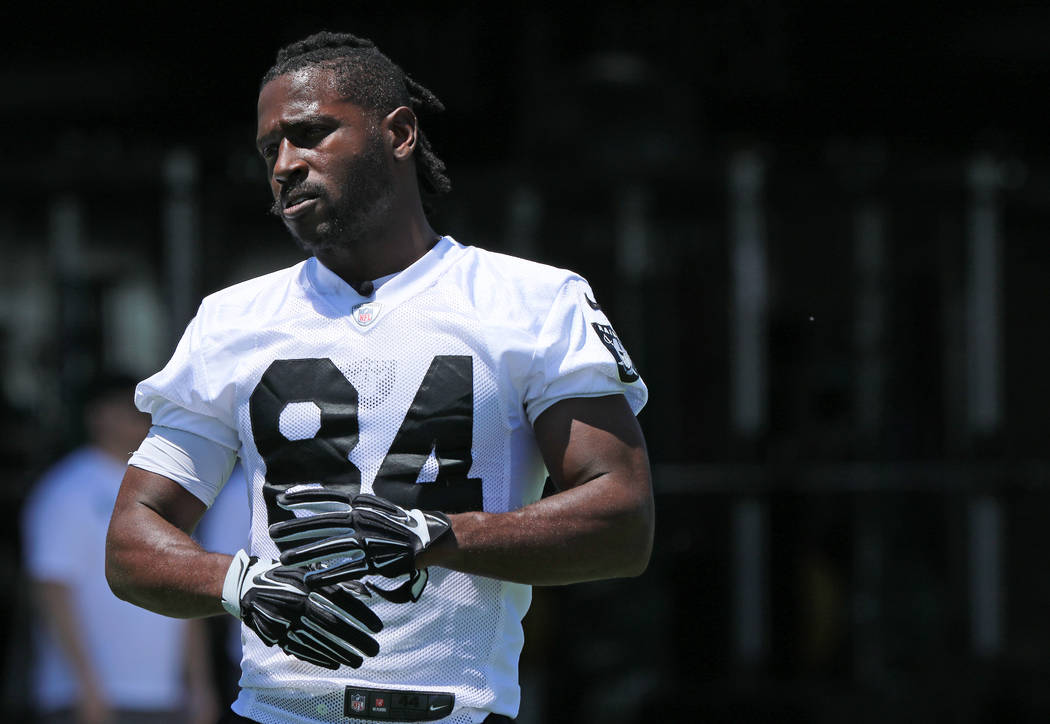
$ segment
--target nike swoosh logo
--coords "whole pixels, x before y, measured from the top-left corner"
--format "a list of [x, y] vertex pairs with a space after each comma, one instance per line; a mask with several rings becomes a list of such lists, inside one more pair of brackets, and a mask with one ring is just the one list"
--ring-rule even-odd
[[589, 306], [594, 310], [599, 311], [602, 309], [600, 304], [593, 300], [585, 294], [585, 299]]

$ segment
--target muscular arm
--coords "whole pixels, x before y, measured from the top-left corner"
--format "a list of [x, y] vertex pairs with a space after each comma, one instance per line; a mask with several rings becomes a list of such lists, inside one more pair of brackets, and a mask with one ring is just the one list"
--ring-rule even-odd
[[232, 560], [230, 555], [205, 552], [189, 535], [206, 509], [203, 503], [177, 483], [160, 475], [129, 466], [117, 498], [107, 537], [106, 558], [106, 575], [113, 592], [122, 599], [161, 614], [183, 618], [206, 616], [224, 613], [220, 601], [224, 578]]
[[537, 585], [569, 583], [640, 574], [647, 566], [652, 546], [654, 515], [648, 458], [641, 430], [624, 397], [619, 396], [569, 399], [553, 405], [536, 420], [534, 432], [549, 473], [561, 492], [510, 513], [475, 512], [450, 515], [453, 533], [419, 556], [417, 566], [441, 566], [464, 572]]

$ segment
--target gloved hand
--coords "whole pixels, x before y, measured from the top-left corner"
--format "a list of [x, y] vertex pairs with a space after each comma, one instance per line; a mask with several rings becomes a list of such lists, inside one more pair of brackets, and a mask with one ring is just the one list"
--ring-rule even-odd
[[276, 561], [259, 559], [240, 550], [235, 556], [226, 576], [222, 597], [222, 606], [254, 631], [266, 645], [279, 647], [287, 654], [324, 668], [336, 669], [343, 664], [357, 669], [366, 657], [376, 656], [380, 645], [373, 635], [383, 629], [382, 621], [363, 601], [372, 596], [364, 585], [355, 581], [309, 586], [304, 581], [306, 570], [300, 567], [286, 566]]
[[329, 566], [309, 571], [305, 579], [308, 586], [323, 585], [360, 578], [366, 575], [380, 575], [392, 578], [407, 574], [410, 580], [390, 592], [370, 585], [372, 590], [394, 602], [417, 601], [428, 579], [426, 570], [417, 571], [415, 561], [417, 556], [451, 531], [451, 523], [445, 514], [435, 511], [407, 510], [383, 498], [365, 494], [351, 496], [340, 491], [322, 488], [310, 488], [281, 493], [277, 497], [278, 505], [292, 511], [305, 510], [316, 514], [272, 524], [268, 532], [281, 551], [281, 563], [292, 566], [329, 563]]

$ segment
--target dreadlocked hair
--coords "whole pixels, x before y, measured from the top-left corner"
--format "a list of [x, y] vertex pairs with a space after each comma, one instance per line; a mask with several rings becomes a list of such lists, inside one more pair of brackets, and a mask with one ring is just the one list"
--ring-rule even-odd
[[[443, 112], [445, 106], [431, 91], [413, 79], [378, 49], [371, 40], [344, 33], [334, 33], [324, 31], [292, 43], [280, 49], [275, 63], [262, 78], [261, 87], [280, 76], [313, 65], [329, 67], [336, 72], [338, 90], [345, 99], [367, 110], [384, 116], [400, 106], [408, 106], [418, 116]], [[447, 193], [452, 187], [444, 162], [435, 154], [429, 140], [420, 127], [416, 150], [416, 170], [425, 204], [429, 209], [428, 199]]]

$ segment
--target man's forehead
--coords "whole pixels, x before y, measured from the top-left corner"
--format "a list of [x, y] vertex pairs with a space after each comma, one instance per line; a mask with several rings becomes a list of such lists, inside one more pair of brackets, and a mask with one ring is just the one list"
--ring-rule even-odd
[[276, 104], [282, 106], [290, 104], [299, 107], [313, 106], [342, 100], [334, 70], [323, 66], [312, 65], [285, 73], [268, 82], [260, 91], [258, 107], [261, 115], [264, 108]]

